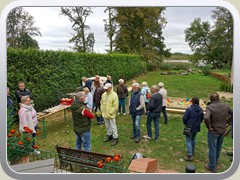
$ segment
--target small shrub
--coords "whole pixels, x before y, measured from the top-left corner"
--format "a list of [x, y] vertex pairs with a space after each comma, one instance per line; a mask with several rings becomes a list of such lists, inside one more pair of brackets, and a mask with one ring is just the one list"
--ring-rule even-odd
[[207, 65], [203, 67], [202, 70], [203, 74], [207, 76], [208, 75], [210, 75], [210, 70], [211, 72], [212, 66], [211, 65]]

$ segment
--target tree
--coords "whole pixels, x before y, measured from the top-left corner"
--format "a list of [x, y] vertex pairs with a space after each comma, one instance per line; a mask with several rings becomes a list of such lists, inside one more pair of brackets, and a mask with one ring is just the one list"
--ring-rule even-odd
[[[34, 18], [28, 12], [24, 10], [20, 7], [17, 7], [10, 12], [7, 19], [7, 45], [8, 47], [17, 48], [23, 48], [23, 44], [26, 47], [31, 47], [35, 48], [37, 43], [36, 40], [32, 39], [32, 36], [41, 36], [41, 34], [39, 30], [40, 28], [34, 26]], [[26, 39], [27, 37], [28, 39], [28, 41], [26, 41]], [[31, 41], [29, 41], [30, 37], [31, 39]], [[30, 42], [29, 43], [29, 44], [26, 43]]]
[[228, 64], [229, 66], [230, 67], [232, 63], [233, 49], [233, 19], [231, 14], [227, 9], [218, 7], [217, 9], [212, 11], [213, 13], [212, 17], [215, 21], [214, 29], [212, 31], [212, 46], [214, 47], [213, 49], [217, 52], [214, 54], [217, 54], [219, 60], [220, 59], [221, 60], [223, 64]]
[[[71, 23], [72, 22], [73, 23], [72, 27], [74, 31], [73, 37], [68, 41], [74, 43], [74, 45], [73, 49], [79, 52], [84, 52], [82, 53], [94, 51], [93, 50], [94, 42], [95, 42], [94, 38], [94, 34], [92, 33], [87, 34], [86, 31], [91, 29], [90, 28], [87, 24], [86, 26], [86, 21], [87, 17], [91, 15], [93, 13], [90, 7], [70, 7], [66, 8], [61, 8], [61, 15], [64, 15], [68, 17]], [[87, 41], [88, 38], [88, 43]], [[90, 44], [90, 48], [89, 46]]]
[[191, 23], [190, 27], [185, 30], [185, 38], [194, 54], [195, 59], [206, 59], [208, 64], [212, 65], [216, 68], [221, 68], [225, 64], [231, 67], [232, 63], [233, 47], [233, 20], [231, 15], [229, 11], [224, 8], [216, 8], [213, 12], [212, 18], [215, 19], [214, 25], [211, 27], [209, 22], [201, 22], [201, 18], [197, 18]]
[[114, 50], [122, 53], [139, 54], [144, 57], [147, 63], [149, 68], [152, 69], [156, 68], [162, 60], [164, 56], [170, 55], [169, 51], [166, 47], [164, 43], [164, 39], [162, 35], [162, 30], [165, 26], [167, 20], [161, 15], [166, 8], [135, 8], [131, 7], [127, 8], [126, 7], [122, 8], [116, 8], [116, 15], [115, 19], [117, 23], [116, 35], [115, 40], [115, 45], [116, 45]]
[[107, 36], [109, 39], [109, 50], [106, 50], [110, 53], [112, 53], [114, 45], [114, 40], [113, 38], [115, 34], [117, 26], [115, 19], [116, 9], [111, 7], [107, 7], [104, 11], [106, 13], [108, 13], [108, 19], [104, 19], [105, 24], [104, 25], [104, 29], [106, 33], [107, 31]]
[[21, 47], [23, 49], [32, 48], [39, 49], [39, 47], [38, 42], [26, 33], [21, 33], [19, 37], [17, 39], [19, 47]]

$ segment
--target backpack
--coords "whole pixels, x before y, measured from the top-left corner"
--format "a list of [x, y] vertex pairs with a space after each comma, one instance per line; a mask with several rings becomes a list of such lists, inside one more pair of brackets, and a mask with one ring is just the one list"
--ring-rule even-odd
[[146, 91], [146, 99], [150, 99], [151, 97], [151, 95], [147, 89]]

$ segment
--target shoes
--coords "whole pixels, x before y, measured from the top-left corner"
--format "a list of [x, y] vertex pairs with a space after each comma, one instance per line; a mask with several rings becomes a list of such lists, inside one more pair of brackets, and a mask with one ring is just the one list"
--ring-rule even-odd
[[123, 113], [123, 115], [126, 115], [126, 113]]
[[99, 125], [102, 123], [100, 122], [95, 123], [98, 125]]
[[155, 138], [153, 139], [157, 142], [159, 140]]
[[36, 150], [36, 148], [33, 152], [33, 154], [40, 154], [41, 152]]
[[140, 138], [136, 138], [135, 141], [135, 143], [139, 143], [140, 142]]
[[142, 136], [147, 139], [153, 139], [147, 135], [144, 135], [146, 136]]
[[135, 139], [137, 137], [135, 136], [131, 136], [130, 139]]
[[109, 141], [113, 138], [111, 134], [110, 137], [108, 134], [104, 140], [104, 142], [108, 142]]
[[116, 113], [119, 115], [120, 115], [120, 113]]
[[218, 171], [210, 169], [207, 163], [205, 166], [206, 169], [213, 173], [216, 173]]
[[193, 156], [190, 156], [188, 155], [183, 158], [185, 161], [192, 161], [193, 160]]
[[105, 124], [104, 120], [103, 122], [102, 120], [101, 124]]
[[113, 140], [111, 144], [111, 146], [115, 146], [118, 142], [118, 138], [113, 138]]

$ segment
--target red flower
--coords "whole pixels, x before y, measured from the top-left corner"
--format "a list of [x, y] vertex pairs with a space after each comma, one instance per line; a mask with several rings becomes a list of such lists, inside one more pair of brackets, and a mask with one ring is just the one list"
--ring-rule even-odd
[[120, 154], [115, 154], [115, 156], [119, 157], [120, 158], [121, 158]]
[[9, 138], [13, 136], [12, 135], [11, 133], [8, 133], [8, 136]]
[[19, 145], [23, 145], [23, 142], [21, 141], [18, 142]]
[[13, 134], [17, 131], [13, 129], [9, 131], [12, 133]]
[[25, 140], [30, 141], [32, 139], [29, 137]]
[[25, 126], [26, 127], [23, 127], [24, 130], [28, 130], [29, 128]]
[[98, 161], [97, 165], [98, 167], [99, 168], [103, 168], [104, 164], [102, 160]]
[[39, 147], [37, 145], [33, 145], [33, 148], [36, 149]]
[[111, 157], [107, 157], [105, 160], [106, 163], [111, 161], [113, 159]]
[[116, 163], [117, 162], [120, 161], [120, 157], [115, 155], [113, 159]]

